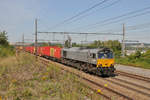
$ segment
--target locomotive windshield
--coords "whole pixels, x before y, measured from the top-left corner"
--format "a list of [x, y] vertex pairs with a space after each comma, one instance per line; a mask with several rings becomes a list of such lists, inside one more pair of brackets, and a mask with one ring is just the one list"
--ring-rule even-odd
[[108, 59], [114, 58], [113, 57], [113, 53], [111, 52], [103, 53], [105, 52], [99, 52], [98, 54], [98, 58], [103, 59], [107, 58]]

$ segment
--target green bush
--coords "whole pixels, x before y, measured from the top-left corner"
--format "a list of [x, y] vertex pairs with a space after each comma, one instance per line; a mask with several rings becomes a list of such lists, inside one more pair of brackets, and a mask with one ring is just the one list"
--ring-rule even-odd
[[138, 51], [136, 53], [129, 56], [123, 57], [125, 58], [116, 57], [116, 63], [120, 64], [129, 65], [130, 65], [143, 68], [150, 69], [150, 51], [149, 49], [146, 53], [142, 54], [140, 53], [142, 52]]
[[0, 57], [6, 57], [11, 56], [15, 54], [15, 52], [14, 48], [10, 46], [6, 47], [4, 46], [0, 46]]

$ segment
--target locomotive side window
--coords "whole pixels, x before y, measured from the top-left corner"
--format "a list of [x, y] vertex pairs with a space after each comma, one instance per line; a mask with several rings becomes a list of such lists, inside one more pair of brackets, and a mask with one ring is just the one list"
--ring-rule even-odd
[[67, 56], [67, 52], [65, 51], [63, 51], [63, 56], [66, 57]]
[[96, 58], [96, 54], [93, 53], [92, 56], [92, 58]]
[[91, 53], [90, 56], [92, 58], [96, 58], [96, 54], [95, 53]]

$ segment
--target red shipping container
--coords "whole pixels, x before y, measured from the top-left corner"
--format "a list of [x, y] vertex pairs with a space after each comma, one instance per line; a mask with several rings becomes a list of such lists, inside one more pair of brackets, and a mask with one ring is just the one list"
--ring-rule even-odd
[[46, 47], [41, 47], [41, 54], [45, 56], [50, 56], [50, 47], [48, 46], [44, 46]]
[[37, 49], [37, 53], [40, 57], [42, 55], [41, 52], [42, 47], [38, 47]]
[[56, 58], [60, 59], [61, 57], [61, 48], [60, 47], [52, 46], [50, 48], [50, 56]]
[[[37, 52], [39, 56], [48, 56], [53, 57], [59, 59], [61, 58], [61, 50], [62, 48], [55, 46], [47, 46], [43, 47], [39, 47], [37, 48]], [[34, 46], [28, 46], [30, 47], [26, 47], [26, 51], [32, 53], [32, 54], [35, 53], [35, 49]]]

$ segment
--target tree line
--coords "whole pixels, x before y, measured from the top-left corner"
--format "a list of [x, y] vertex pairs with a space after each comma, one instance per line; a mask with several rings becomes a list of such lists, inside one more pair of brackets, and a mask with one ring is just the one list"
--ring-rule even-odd
[[3, 46], [9, 46], [8, 38], [7, 33], [6, 31], [2, 31], [1, 33], [0, 31], [0, 45]]
[[0, 57], [5, 57], [10, 56], [15, 54], [15, 52], [13, 46], [10, 46], [8, 40], [7, 32], [6, 31], [2, 31], [1, 33], [0, 31]]

